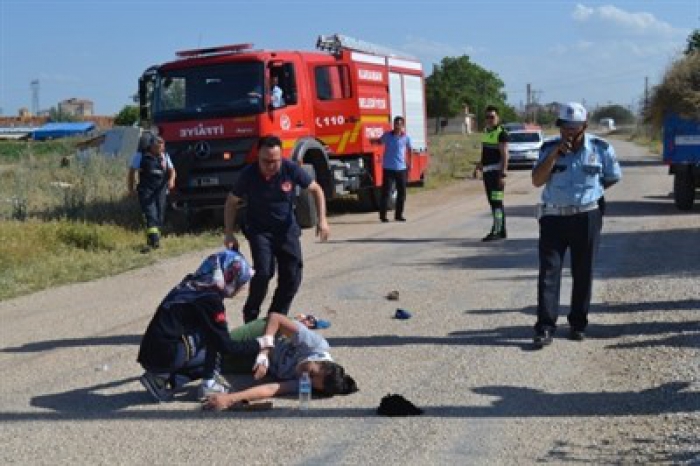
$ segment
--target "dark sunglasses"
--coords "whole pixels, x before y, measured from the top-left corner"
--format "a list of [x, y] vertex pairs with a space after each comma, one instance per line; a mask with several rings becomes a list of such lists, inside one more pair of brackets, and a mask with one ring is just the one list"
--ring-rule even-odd
[[485, 118], [488, 119], [495, 119], [496, 117], [496, 115], [486, 115]]

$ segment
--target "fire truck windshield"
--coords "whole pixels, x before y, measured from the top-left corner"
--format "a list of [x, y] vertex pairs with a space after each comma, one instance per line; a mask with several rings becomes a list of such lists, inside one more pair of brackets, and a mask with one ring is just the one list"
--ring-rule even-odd
[[258, 114], [263, 111], [264, 68], [262, 62], [236, 62], [231, 63], [175, 69], [161, 70], [156, 77], [153, 95], [153, 121], [180, 121], [184, 120]]

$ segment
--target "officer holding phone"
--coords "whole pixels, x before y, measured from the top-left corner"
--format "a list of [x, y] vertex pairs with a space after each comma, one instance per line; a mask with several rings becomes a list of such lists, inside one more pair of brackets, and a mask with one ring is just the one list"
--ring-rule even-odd
[[585, 132], [587, 125], [587, 111], [581, 104], [573, 102], [561, 105], [557, 122], [561, 134], [543, 144], [538, 161], [533, 169], [532, 180], [535, 187], [545, 186], [542, 192], [542, 203], [538, 205], [538, 216], [540, 227], [539, 254], [538, 303], [534, 342], [538, 348], [551, 344], [559, 311], [561, 272], [566, 249], [570, 250], [573, 284], [570, 313], [567, 318], [570, 326], [569, 339], [582, 342], [585, 336], [591, 297], [594, 259], [598, 246], [602, 225], [602, 213], [598, 204], [606, 189], [621, 180], [621, 170], [612, 146], [603, 139]]

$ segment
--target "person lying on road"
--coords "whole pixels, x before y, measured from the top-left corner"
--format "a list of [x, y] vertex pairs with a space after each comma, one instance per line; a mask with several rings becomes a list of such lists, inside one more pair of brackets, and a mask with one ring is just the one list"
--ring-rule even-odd
[[239, 372], [249, 370], [252, 365], [255, 380], [261, 380], [268, 374], [274, 381], [227, 394], [211, 394], [203, 401], [203, 410], [222, 410], [232, 408], [239, 404], [298, 392], [298, 378], [304, 372], [309, 372], [314, 393], [323, 396], [346, 395], [356, 392], [358, 388], [353, 378], [346, 374], [344, 368], [332, 360], [329, 343], [320, 335], [310, 330], [305, 323], [292, 320], [280, 313], [270, 313], [267, 318], [254, 321], [231, 331], [232, 339], [238, 341], [250, 341], [262, 335], [266, 340], [275, 336], [275, 348], [265, 348], [261, 350], [254, 362], [238, 356], [224, 356], [223, 372]]

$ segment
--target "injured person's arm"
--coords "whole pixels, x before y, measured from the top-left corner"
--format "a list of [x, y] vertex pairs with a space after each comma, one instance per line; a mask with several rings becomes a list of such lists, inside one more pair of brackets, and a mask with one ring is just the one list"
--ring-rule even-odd
[[219, 411], [228, 409], [242, 402], [249, 402], [294, 393], [297, 389], [297, 381], [291, 380], [292, 381], [276, 382], [251, 387], [247, 389], [231, 393], [209, 395], [202, 403], [203, 410], [212, 410]]

